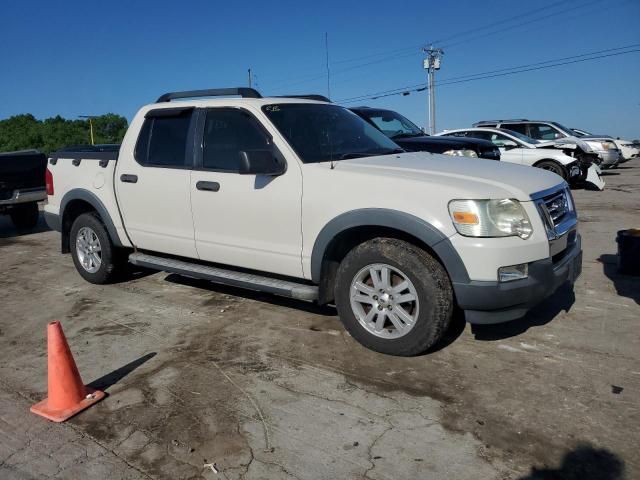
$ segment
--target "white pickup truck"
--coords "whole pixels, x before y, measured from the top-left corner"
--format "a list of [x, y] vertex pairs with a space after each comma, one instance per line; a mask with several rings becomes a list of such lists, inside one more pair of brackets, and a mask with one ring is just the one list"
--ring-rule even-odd
[[138, 111], [118, 152], [61, 152], [51, 155], [48, 165], [46, 219], [50, 227], [61, 232], [63, 253], [71, 253], [78, 272], [91, 283], [114, 282], [126, 263], [324, 304], [334, 302], [345, 328], [363, 345], [380, 352], [404, 356], [422, 353], [438, 342], [447, 328], [455, 308], [461, 308], [470, 323], [496, 323], [517, 319], [567, 281], [573, 282], [580, 273], [582, 254], [575, 207], [568, 186], [557, 174], [522, 166], [421, 152], [405, 153], [383, 134], [345, 108], [313, 98], [263, 98], [254, 89], [238, 88], [169, 93]]

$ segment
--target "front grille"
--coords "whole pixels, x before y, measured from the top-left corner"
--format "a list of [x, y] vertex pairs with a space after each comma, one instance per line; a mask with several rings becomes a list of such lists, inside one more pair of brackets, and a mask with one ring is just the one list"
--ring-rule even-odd
[[576, 213], [574, 207], [573, 200], [567, 187], [546, 195], [536, 200], [536, 204], [546, 228], [548, 238], [552, 240], [561, 236], [568, 232], [576, 224]]
[[561, 222], [569, 212], [569, 207], [567, 197], [564, 190], [544, 198], [543, 201], [547, 211], [552, 221], [554, 227], [560, 224]]

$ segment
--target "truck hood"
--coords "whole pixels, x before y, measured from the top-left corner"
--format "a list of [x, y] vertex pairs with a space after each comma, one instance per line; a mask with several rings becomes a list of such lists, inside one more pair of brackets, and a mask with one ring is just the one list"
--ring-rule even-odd
[[380, 177], [381, 187], [387, 179], [393, 178], [424, 183], [425, 189], [434, 184], [451, 192], [451, 199], [456, 198], [484, 199], [491, 198], [513, 198], [523, 201], [530, 201], [532, 194], [558, 186], [563, 183], [563, 179], [557, 175], [548, 171], [514, 164], [462, 157], [455, 157], [424, 152], [413, 152], [399, 154], [369, 157], [335, 162], [335, 171], [347, 173], [347, 172]]

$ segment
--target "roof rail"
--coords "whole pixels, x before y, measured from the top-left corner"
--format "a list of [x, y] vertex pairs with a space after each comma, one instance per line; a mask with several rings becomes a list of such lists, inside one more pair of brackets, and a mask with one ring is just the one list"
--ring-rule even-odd
[[482, 120], [478, 122], [476, 122], [476, 124], [489, 123], [511, 122], [516, 121], [529, 121], [529, 120], [524, 118], [520, 118], [518, 119], [507, 119], [487, 120]]
[[155, 103], [168, 102], [175, 99], [186, 98], [206, 97], [225, 96], [239, 96], [245, 98], [262, 98], [261, 94], [256, 90], [252, 88], [242, 87], [237, 88], [230, 88], [210, 89], [173, 92], [166, 93], [160, 96]]
[[274, 96], [274, 98], [296, 98], [313, 100], [331, 103], [333, 102], [327, 97], [322, 95], [316, 94], [302, 94], [300, 95], [282, 95]]

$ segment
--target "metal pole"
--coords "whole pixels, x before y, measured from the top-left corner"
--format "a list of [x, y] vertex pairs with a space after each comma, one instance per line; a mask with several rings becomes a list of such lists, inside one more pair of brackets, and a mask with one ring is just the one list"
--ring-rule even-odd
[[94, 138], [93, 126], [92, 122], [92, 118], [91, 117], [89, 118], [90, 128], [91, 144], [94, 145], [95, 145]]
[[248, 84], [249, 88], [252, 88], [252, 77], [251, 68], [249, 68], [248, 71]]
[[429, 94], [430, 128], [430, 134], [433, 135], [436, 133], [436, 122], [435, 99], [434, 71], [433, 66], [429, 70]]
[[331, 99], [330, 84], [330, 74], [329, 59], [328, 38], [328, 34], [329, 33], [325, 32], [325, 40], [326, 62], [327, 84], [327, 97]]

